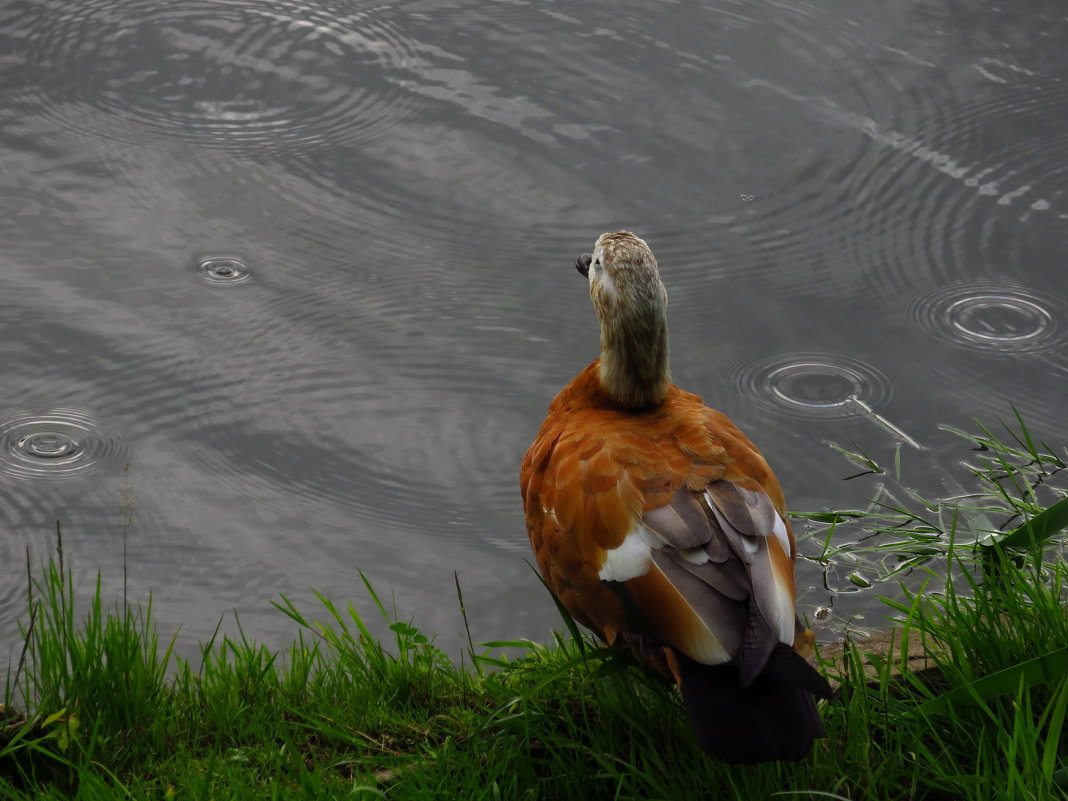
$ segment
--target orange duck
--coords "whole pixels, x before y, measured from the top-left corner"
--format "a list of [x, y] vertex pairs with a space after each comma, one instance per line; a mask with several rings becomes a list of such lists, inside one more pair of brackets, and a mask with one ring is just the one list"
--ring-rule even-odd
[[623, 231], [599, 236], [593, 254], [580, 256], [575, 267], [585, 277], [600, 324], [601, 355], [556, 396], [522, 466], [520, 478], [529, 538], [544, 579], [573, 617], [609, 644], [628, 646], [639, 658], [676, 681], [700, 745], [709, 753], [733, 763], [804, 758], [824, 731], [812, 697], [831, 694], [825, 679], [800, 655], [812, 649], [813, 636], [796, 618], [793, 571], [796, 549], [780, 485], [762, 455], [725, 415], [703, 405], [700, 398], [671, 384], [668, 362], [667, 297], [653, 253], [642, 239]]

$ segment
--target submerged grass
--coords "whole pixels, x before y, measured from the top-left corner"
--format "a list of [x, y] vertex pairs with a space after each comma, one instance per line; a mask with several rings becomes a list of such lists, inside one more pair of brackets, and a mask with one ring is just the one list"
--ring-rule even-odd
[[[861, 643], [824, 668], [839, 685], [835, 698], [821, 705], [829, 735], [806, 761], [727, 767], [696, 750], [674, 687], [636, 666], [626, 655], [599, 647], [565, 618], [568, 631], [546, 645], [521, 640], [470, 646], [459, 665], [408, 621], [398, 620], [364, 576], [363, 591], [391, 627], [391, 642], [381, 642], [353, 603], [339, 606], [325, 596], [312, 616], [284, 597], [275, 605], [299, 627], [298, 639], [280, 654], [243, 637], [213, 636], [195, 664], [179, 659], [156, 635], [150, 608], [105, 607], [99, 586], [84, 610], [76, 607], [71, 579], [58, 559], [32, 581], [25, 661], [10, 673], [0, 724], [0, 798], [123, 798], [660, 799], [1003, 799], [1024, 801], [1068, 798], [1068, 617], [1065, 612], [1068, 566], [1057, 552], [1058, 535], [1046, 528], [1021, 551], [1000, 539], [993, 571], [976, 544], [940, 543], [944, 555], [915, 569], [931, 571], [932, 585], [887, 603], [900, 622], [890, 652], [866, 654]], [[1042, 515], [1037, 507], [1005, 528], [1006, 535]], [[925, 654], [920, 670], [909, 655]]]

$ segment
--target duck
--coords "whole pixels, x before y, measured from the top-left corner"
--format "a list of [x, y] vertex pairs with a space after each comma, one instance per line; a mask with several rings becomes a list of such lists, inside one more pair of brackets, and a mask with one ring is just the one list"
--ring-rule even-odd
[[599, 235], [592, 253], [579, 256], [575, 268], [588, 282], [589, 293], [600, 327], [600, 354], [553, 398], [540, 430], [521, 463], [520, 482], [527, 531], [540, 575], [567, 612], [607, 645], [629, 650], [643, 665], [675, 681], [699, 747], [724, 762], [749, 763], [804, 759], [826, 734], [815, 700], [832, 695], [827, 681], [805, 657], [814, 649], [814, 633], [803, 625], [796, 612], [794, 567], [798, 551], [779, 482], [759, 450], [725, 415], [672, 383], [669, 365], [667, 293], [649, 244], [627, 230]]

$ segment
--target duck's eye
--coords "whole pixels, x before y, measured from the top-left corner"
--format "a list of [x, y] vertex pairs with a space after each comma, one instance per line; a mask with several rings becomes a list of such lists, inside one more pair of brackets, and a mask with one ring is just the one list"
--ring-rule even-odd
[[582, 254], [577, 260], [575, 265], [578, 272], [585, 277], [588, 276], [589, 268], [592, 261], [592, 256], [589, 254]]

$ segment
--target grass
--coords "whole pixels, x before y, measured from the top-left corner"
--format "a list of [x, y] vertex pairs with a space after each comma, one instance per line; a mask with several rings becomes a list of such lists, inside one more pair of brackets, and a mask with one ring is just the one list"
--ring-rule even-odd
[[818, 552], [802, 552], [801, 556], [823, 567], [825, 587], [833, 594], [855, 592], [901, 580], [918, 570], [944, 573], [949, 566], [961, 563], [949, 558], [952, 547], [968, 546], [988, 568], [1004, 553], [1033, 544], [1066, 555], [1064, 539], [1056, 537], [1068, 526], [1068, 454], [1033, 439], [1017, 412], [1013, 423], [1003, 425], [1005, 434], [997, 434], [979, 422], [975, 433], [947, 427], [942, 428], [968, 445], [971, 456], [962, 463], [975, 479], [970, 489], [957, 484], [952, 471], [933, 464], [941, 482], [955, 489], [943, 497], [931, 497], [911, 488], [904, 475], [906, 463], [931, 462], [931, 453], [881, 418], [877, 418], [897, 434], [895, 447], [885, 460], [873, 456], [855, 443], [849, 449], [832, 442], [827, 444], [847, 458], [857, 471], [847, 478], [867, 482], [868, 501], [859, 508], [794, 514], [809, 524], [808, 538]]
[[[391, 642], [374, 638], [362, 611], [321, 597], [313, 615], [282, 597], [276, 606], [298, 626], [298, 639], [280, 654], [241, 637], [212, 637], [194, 663], [178, 659], [155, 632], [150, 607], [106, 606], [99, 589], [80, 609], [60, 554], [31, 581], [25, 655], [9, 673], [5, 709], [0, 715], [0, 798], [110, 799], [317, 798], [466, 799], [963, 799], [1068, 799], [1068, 617], [1065, 612], [1068, 570], [1053, 522], [1059, 499], [1043, 504], [1026, 458], [1009, 459], [1009, 444], [998, 441], [1015, 483], [988, 467], [986, 496], [968, 502], [989, 512], [1000, 497], [1009, 524], [982, 536], [949, 515], [936, 553], [910, 567], [929, 576], [930, 584], [886, 602], [899, 622], [890, 651], [868, 654], [857, 644], [824, 670], [840, 685], [835, 698], [821, 706], [829, 735], [805, 762], [725, 766], [697, 752], [674, 688], [581, 634], [571, 620], [553, 642], [470, 643], [458, 664], [408, 621], [399, 620], [363, 576], [361, 590], [373, 611], [390, 622]], [[883, 508], [853, 521], [887, 529]]]

